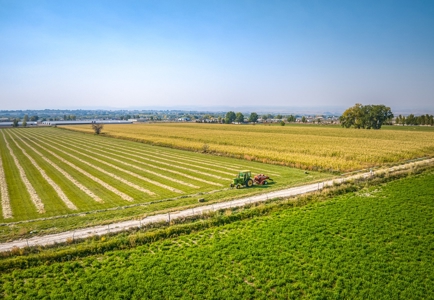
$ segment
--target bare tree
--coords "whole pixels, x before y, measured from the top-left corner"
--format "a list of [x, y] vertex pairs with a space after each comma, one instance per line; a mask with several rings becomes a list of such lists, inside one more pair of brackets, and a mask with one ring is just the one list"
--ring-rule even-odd
[[103, 124], [98, 124], [94, 122], [92, 124], [92, 129], [94, 130], [95, 134], [99, 135], [101, 132], [103, 128]]

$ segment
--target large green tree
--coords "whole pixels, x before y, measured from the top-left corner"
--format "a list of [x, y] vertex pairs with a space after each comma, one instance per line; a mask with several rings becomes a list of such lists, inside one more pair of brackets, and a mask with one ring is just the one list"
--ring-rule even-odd
[[295, 122], [296, 120], [295, 116], [291, 115], [287, 117], [287, 121], [290, 122]]
[[372, 129], [380, 129], [385, 122], [389, 121], [393, 118], [393, 114], [390, 108], [383, 105], [363, 105], [358, 103], [352, 107], [348, 108], [342, 115], [339, 119], [342, 127], [350, 128], [351, 127], [357, 128]]
[[234, 122], [236, 118], [236, 114], [232, 111], [228, 111], [230, 112], [227, 112], [225, 118], [225, 122], [226, 124], [230, 124]]
[[256, 123], [259, 117], [257, 113], [256, 112], [252, 112], [249, 117], [249, 122], [251, 122]]
[[236, 115], [235, 121], [239, 123], [243, 123], [244, 121], [244, 116], [241, 112], [237, 112]]

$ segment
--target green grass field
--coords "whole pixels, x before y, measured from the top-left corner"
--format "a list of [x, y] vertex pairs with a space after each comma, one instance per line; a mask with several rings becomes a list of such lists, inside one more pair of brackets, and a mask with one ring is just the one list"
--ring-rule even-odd
[[[137, 216], [161, 210], [185, 206], [198, 205], [198, 198], [204, 198], [209, 202], [221, 201], [245, 195], [250, 195], [331, 177], [329, 174], [312, 172], [306, 174], [300, 170], [254, 162], [153, 146], [135, 142], [85, 134], [52, 128], [0, 129], [0, 152], [8, 197], [1, 195], [3, 201], [0, 222], [4, 224], [19, 221], [38, 220], [34, 222], [13, 226], [0, 226], [0, 240], [35, 230], [47, 229], [58, 230], [72, 226], [88, 226], [105, 220]], [[232, 178], [242, 169], [249, 169], [254, 173], [266, 173], [275, 180], [273, 184], [238, 190], [228, 188]], [[69, 220], [48, 220], [44, 223], [41, 219], [71, 214]], [[38, 198], [44, 207], [42, 212], [37, 205]], [[112, 211], [119, 207], [129, 207], [121, 211]], [[12, 216], [5, 214], [9, 205]], [[149, 203], [149, 205], [140, 207], [134, 205]], [[82, 215], [88, 212], [95, 212], [90, 215]]]
[[6, 299], [26, 298], [36, 299], [40, 298], [145, 299], [177, 298], [190, 299], [300, 299], [430, 299], [434, 293], [434, 237], [432, 229], [434, 225], [434, 171], [429, 171], [418, 175], [371, 187], [305, 206], [281, 209], [263, 216], [214, 227], [194, 233], [152, 242], [129, 250], [108, 252], [102, 255], [90, 256], [65, 262], [8, 271], [2, 274], [0, 294]]

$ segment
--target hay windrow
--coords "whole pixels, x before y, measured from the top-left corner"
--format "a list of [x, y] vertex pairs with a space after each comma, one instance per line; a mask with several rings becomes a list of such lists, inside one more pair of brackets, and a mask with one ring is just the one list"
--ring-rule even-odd
[[2, 210], [3, 218], [7, 219], [8, 218], [12, 218], [13, 216], [10, 201], [9, 193], [7, 188], [7, 184], [3, 167], [2, 158], [0, 154], [0, 191]]
[[[209, 181], [170, 169], [161, 167], [141, 161], [130, 158], [127, 159], [136, 163], [144, 165], [152, 168], [157, 169], [175, 174], [180, 175], [187, 178], [205, 183], [211, 185], [217, 186], [221, 186], [223, 185], [218, 183]], [[165, 176], [147, 169], [144, 169], [136, 166], [104, 155], [99, 155], [102, 157], [108, 158], [114, 161], [116, 161], [135, 168], [139, 170], [149, 172], [147, 173], [153, 174], [160, 177], [195, 188], [199, 188], [197, 186], [189, 184], [171, 177]], [[102, 153], [106, 153], [117, 157], [126, 158], [123, 156], [112, 152], [118, 152], [115, 148], [104, 142], [105, 146], [100, 146], [92, 145], [92, 148], [97, 149]], [[127, 153], [134, 157], [143, 158], [140, 156], [136, 155]], [[109, 149], [110, 151], [106, 151], [102, 149]], [[122, 146], [117, 148], [123, 148]]]
[[[61, 188], [49, 177], [46, 173], [36, 162], [17, 142], [13, 140], [14, 143], [22, 152], [29, 160], [35, 168], [39, 171], [41, 175], [52, 187], [55, 190], [59, 197], [65, 204], [69, 209], [73, 210], [77, 210], [77, 208], [70, 200], [65, 194]], [[8, 131], [9, 136], [13, 139], [9, 133]]]
[[55, 169], [65, 177], [71, 182], [78, 188], [88, 195], [90, 197], [97, 202], [103, 203], [103, 200], [101, 199], [90, 190], [86, 187], [76, 180], [70, 175], [53, 162], [46, 157], [40, 152], [33, 147], [33, 148], [26, 142], [22, 139], [21, 140], [26, 146], [30, 148], [43, 159]]
[[[91, 167], [96, 170], [105, 174], [108, 175], [113, 178], [142, 192], [150, 195], [154, 195], [156, 194], [135, 184], [118, 176], [99, 167], [91, 163], [77, 157], [71, 154], [59, 149], [57, 149], [58, 151], [67, 155]], [[119, 191], [119, 196], [123, 195], [123, 199], [129, 201], [133, 201], [133, 198]], [[50, 142], [53, 144], [59, 145], [59, 144], [53, 141]], [[126, 171], [124, 170], [118, 167], [118, 170], [122, 171]], [[83, 154], [82, 155], [89, 157], [93, 157]], [[94, 159], [100, 162], [103, 162], [95, 158]], [[75, 152], [77, 151], [71, 150]]]
[[[132, 197], [120, 191], [108, 184], [98, 178], [94, 176], [70, 162], [64, 159], [58, 155], [51, 151], [45, 148], [45, 152], [46, 151], [64, 163], [73, 168], [85, 176], [89, 178], [102, 186], [108, 190], [121, 197], [123, 200], [130, 201], [130, 202], [134, 200]], [[47, 145], [49, 144], [45, 143], [43, 144]]]
[[21, 178], [23, 182], [26, 187], [28, 193], [38, 212], [39, 213], [45, 213], [45, 210], [44, 205], [42, 201], [34, 188], [28, 179], [25, 172], [10, 146], [2, 130], [2, 135], [6, 145], [14, 162], [16, 166], [19, 171]]

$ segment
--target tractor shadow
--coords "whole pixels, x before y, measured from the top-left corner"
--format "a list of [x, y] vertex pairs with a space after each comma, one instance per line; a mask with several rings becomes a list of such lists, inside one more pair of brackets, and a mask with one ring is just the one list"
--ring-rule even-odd
[[276, 183], [272, 181], [269, 181], [268, 184], [264, 185], [260, 185], [254, 184], [253, 186], [248, 188], [249, 189], [267, 189], [273, 187]]

